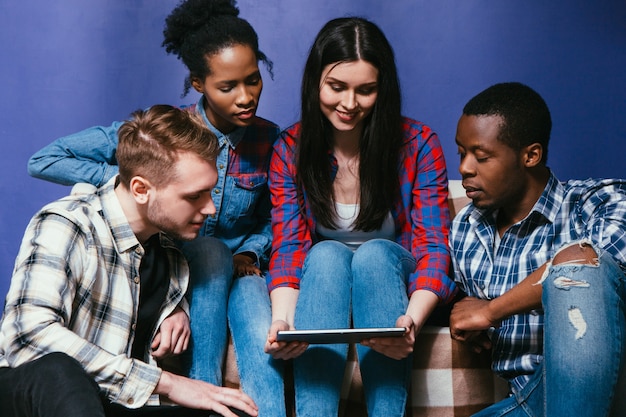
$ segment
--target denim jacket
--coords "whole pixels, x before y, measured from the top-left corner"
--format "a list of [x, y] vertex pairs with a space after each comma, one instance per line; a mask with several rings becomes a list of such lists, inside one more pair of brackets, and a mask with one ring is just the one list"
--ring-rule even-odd
[[[270, 210], [271, 206], [267, 184], [267, 175], [273, 144], [281, 131], [278, 126], [257, 116], [251, 125], [225, 134], [213, 127], [207, 118], [201, 97], [198, 103], [187, 108], [200, 114], [207, 125], [218, 138], [220, 145], [220, 152], [216, 161], [219, 181], [212, 192], [217, 214], [208, 218], [200, 234], [215, 237], [223, 241], [234, 254], [245, 252], [255, 253], [260, 268], [266, 269], [271, 245]], [[97, 126], [58, 139], [33, 155], [28, 163], [28, 173], [34, 177], [66, 185], [85, 181], [99, 187], [119, 172], [115, 155], [118, 141], [117, 132], [123, 122], [114, 122], [109, 127]]]

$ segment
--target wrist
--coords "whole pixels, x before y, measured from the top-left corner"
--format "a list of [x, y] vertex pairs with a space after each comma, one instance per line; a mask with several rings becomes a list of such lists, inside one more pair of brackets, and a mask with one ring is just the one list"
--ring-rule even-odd
[[250, 252], [242, 252], [234, 255], [233, 258], [236, 260], [250, 264], [256, 264], [257, 260], [255, 254]]
[[486, 315], [487, 319], [493, 326], [497, 326], [506, 316], [504, 305], [500, 305], [502, 304], [500, 297], [498, 297], [488, 301], [486, 305]]
[[161, 375], [153, 393], [163, 396], [168, 397], [168, 398], [174, 383], [174, 375], [166, 371], [162, 371]]

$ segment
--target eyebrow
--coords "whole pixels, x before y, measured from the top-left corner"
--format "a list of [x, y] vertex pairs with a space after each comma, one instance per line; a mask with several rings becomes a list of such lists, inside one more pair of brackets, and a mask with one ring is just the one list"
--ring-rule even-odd
[[[244, 77], [244, 80], [247, 80], [251, 78], [258, 77], [260, 78], [261, 74], [260, 70], [258, 70], [254, 72], [249, 74]], [[228, 84], [235, 84], [239, 82], [241, 80], [238, 80], [234, 79], [230, 80], [226, 79], [228, 80], [218, 80], [217, 83]]]
[[[333, 77], [332, 76], [328, 76], [325, 78], [325, 82], [333, 82], [345, 85], [349, 84], [347, 82]], [[371, 82], [358, 85], [357, 87], [371, 86], [375, 86], [378, 85], [378, 81], [375, 81]]]

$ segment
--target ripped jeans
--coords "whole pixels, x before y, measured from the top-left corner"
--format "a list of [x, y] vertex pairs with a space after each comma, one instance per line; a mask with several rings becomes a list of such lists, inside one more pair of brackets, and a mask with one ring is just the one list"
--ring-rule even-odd
[[626, 330], [624, 306], [625, 275], [611, 255], [594, 247], [597, 257], [595, 264], [579, 264], [574, 261], [553, 265], [543, 283], [543, 302], [545, 314], [544, 358], [546, 412], [546, 416], [591, 416], [626, 415], [618, 410], [626, 387], [620, 380], [623, 366], [626, 340]]
[[544, 360], [524, 389], [478, 413], [474, 417], [500, 416], [515, 417], [626, 416], [626, 404], [625, 392], [626, 380], [622, 371], [626, 349], [626, 328], [624, 298], [626, 276], [611, 255], [594, 247], [597, 256], [590, 262], [584, 260], [553, 263], [544, 274], [542, 299], [545, 315]]

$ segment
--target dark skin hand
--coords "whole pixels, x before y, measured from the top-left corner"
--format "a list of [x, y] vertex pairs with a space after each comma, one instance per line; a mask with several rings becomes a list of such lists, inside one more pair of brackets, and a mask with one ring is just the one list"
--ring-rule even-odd
[[455, 303], [450, 316], [450, 332], [453, 339], [468, 343], [477, 352], [491, 348], [491, 344], [485, 332], [491, 327], [499, 327], [501, 321], [513, 315], [522, 313], [541, 308], [541, 300], [542, 286], [538, 284], [547, 265], [544, 265], [531, 274], [519, 284], [501, 296], [490, 300], [479, 299], [474, 297], [467, 297]]
[[468, 344], [474, 352], [478, 353], [491, 348], [491, 342], [487, 335], [486, 330], [491, 327], [498, 327], [500, 322], [489, 317], [489, 306], [490, 300], [484, 300], [472, 297], [466, 297], [455, 303], [450, 316], [451, 328], [451, 334], [454, 339]]
[[250, 275], [255, 275], [262, 276], [262, 272], [256, 264], [256, 260], [254, 256], [250, 254], [244, 253], [240, 253], [233, 256], [234, 272], [234, 276], [238, 277]]

